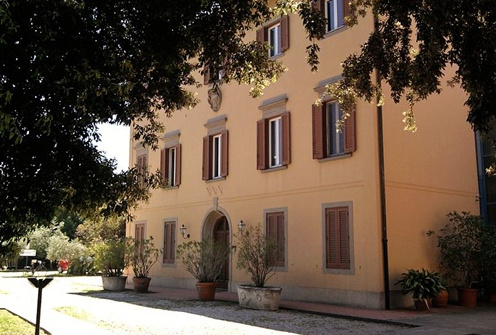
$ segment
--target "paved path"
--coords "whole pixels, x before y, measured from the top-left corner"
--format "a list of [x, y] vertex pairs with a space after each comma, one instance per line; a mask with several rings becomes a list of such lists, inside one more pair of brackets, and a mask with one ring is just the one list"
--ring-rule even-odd
[[[43, 300], [41, 320], [42, 326], [54, 335], [64, 334], [100, 334], [104, 335], [117, 334], [253, 334], [261, 335], [272, 334], [434, 334], [482, 334], [496, 334], [496, 306], [480, 306], [474, 309], [451, 306], [445, 309], [433, 309], [429, 312], [419, 312], [407, 310], [386, 311], [359, 309], [330, 305], [291, 301], [282, 301], [280, 312], [259, 315], [259, 311], [242, 310], [234, 303], [218, 302], [211, 304], [199, 303], [195, 301], [197, 297], [195, 290], [174, 289], [151, 287], [152, 294], [138, 295], [130, 291], [117, 294], [113, 293], [102, 293], [100, 277], [57, 277], [43, 291]], [[5, 273], [0, 279], [0, 308], [5, 308], [35, 323], [37, 289], [31, 286], [25, 278], [8, 277]], [[228, 292], [218, 292], [216, 299], [224, 301], [237, 301], [236, 295]], [[415, 327], [391, 327], [390, 322], [408, 324]], [[297, 313], [288, 310], [310, 312], [313, 314]], [[74, 294], [80, 292], [94, 292], [94, 294]], [[375, 322], [358, 322], [354, 320], [366, 320]], [[70, 312], [78, 317], [69, 316]], [[340, 316], [335, 319], [328, 316]]]

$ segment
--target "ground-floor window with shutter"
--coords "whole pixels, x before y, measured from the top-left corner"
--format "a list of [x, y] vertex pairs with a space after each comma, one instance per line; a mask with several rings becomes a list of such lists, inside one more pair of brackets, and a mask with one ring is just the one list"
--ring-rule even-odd
[[266, 238], [276, 245], [276, 253], [274, 259], [271, 260], [271, 265], [277, 268], [281, 269], [286, 267], [286, 252], [287, 248], [286, 241], [286, 231], [287, 209], [276, 209], [274, 210], [265, 210], [265, 228]]
[[164, 221], [164, 234], [163, 257], [163, 264], [175, 264], [176, 237], [176, 221]]
[[324, 223], [324, 261], [326, 270], [342, 270], [348, 273], [352, 270], [352, 248], [353, 244], [352, 235], [352, 222], [351, 203], [343, 203], [339, 204], [325, 205], [323, 209]]
[[139, 255], [142, 255], [143, 254], [142, 245], [143, 240], [146, 238], [145, 235], [145, 223], [136, 223], [135, 226], [135, 237], [134, 237], [136, 242], [139, 242], [139, 246], [137, 251]]

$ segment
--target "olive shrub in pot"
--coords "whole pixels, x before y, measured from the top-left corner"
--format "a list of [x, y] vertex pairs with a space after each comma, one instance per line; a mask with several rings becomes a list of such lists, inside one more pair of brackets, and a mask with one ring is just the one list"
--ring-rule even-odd
[[238, 285], [238, 293], [239, 303], [241, 307], [262, 310], [278, 310], [281, 296], [282, 288], [278, 287], [265, 286], [266, 282], [275, 274], [275, 269], [274, 265], [278, 250], [277, 245], [274, 241], [267, 239], [260, 224], [254, 227], [252, 226], [245, 227], [240, 225], [240, 234], [236, 236], [237, 264], [237, 268], [246, 271], [250, 276], [253, 284], [244, 284]]

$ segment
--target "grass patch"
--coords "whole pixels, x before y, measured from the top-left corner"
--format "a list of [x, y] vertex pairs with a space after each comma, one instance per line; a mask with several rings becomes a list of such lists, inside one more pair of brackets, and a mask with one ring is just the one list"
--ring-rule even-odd
[[82, 309], [75, 307], [56, 307], [55, 310], [75, 318], [85, 321], [87, 321], [92, 317], [91, 314]]
[[[19, 335], [30, 335], [34, 334], [35, 330], [35, 326], [21, 318], [15, 315], [4, 309], [0, 309], [0, 334]], [[40, 334], [44, 334], [46, 335], [49, 334], [40, 329]]]

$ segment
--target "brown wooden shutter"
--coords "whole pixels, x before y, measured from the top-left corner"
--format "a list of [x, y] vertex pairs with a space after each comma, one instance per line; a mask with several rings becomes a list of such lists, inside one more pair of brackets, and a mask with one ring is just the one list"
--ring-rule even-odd
[[207, 64], [206, 66], [205, 64], [203, 73], [204, 81], [204, 85], [208, 85], [209, 84], [211, 79], [210, 68]]
[[266, 118], [261, 120], [257, 121], [257, 170], [263, 170], [267, 169], [268, 165], [268, 153], [267, 126], [267, 122]]
[[137, 158], [137, 164], [139, 183], [142, 185], [140, 186], [144, 186], [145, 182], [145, 176], [147, 169], [147, 155], [145, 154], [146, 155], [142, 155]]
[[348, 0], [343, 0], [343, 7], [344, 17], [350, 16], [348, 17], [354, 18], [356, 15], [357, 14], [353, 11], [352, 13], [350, 6], [350, 1]]
[[286, 15], [281, 18], [280, 24], [281, 26], [281, 51], [283, 52], [289, 49], [290, 42], [289, 25], [289, 16]]
[[224, 130], [221, 134], [221, 177], [226, 177], [228, 174], [228, 131]]
[[349, 214], [348, 207], [340, 207], [338, 208], [334, 208], [326, 209], [326, 267], [336, 269], [350, 269], [350, 253], [349, 230]]
[[276, 266], [280, 267], [284, 267], [285, 265], [285, 246], [284, 217], [284, 213], [280, 211], [277, 216], [277, 249]]
[[282, 165], [289, 165], [291, 161], [291, 148], [290, 119], [290, 112], [286, 112], [281, 115], [282, 123]]
[[[319, 10], [323, 13], [321, 14], [325, 14], [325, 0], [315, 0], [312, 5], [315, 9]], [[347, 0], [343, 0], [345, 1]]]
[[163, 259], [163, 263], [167, 263], [169, 264], [174, 263], [175, 257], [175, 243], [176, 245], [175, 239], [176, 223], [174, 222], [165, 222], [164, 225], [164, 242]]
[[176, 170], [175, 168], [176, 176], [176, 185], [174, 186], [179, 186], [181, 182], [181, 144], [179, 144], [175, 147], [176, 149]]
[[344, 127], [345, 147], [344, 149], [345, 153], [350, 153], [355, 151], [356, 149], [356, 137], [355, 126], [356, 122], [355, 117], [355, 109], [353, 109], [350, 113], [349, 117], [346, 119]]
[[261, 43], [264, 43], [268, 41], [268, 31], [266, 27], [260, 27], [256, 32], [256, 40]]
[[325, 116], [325, 110], [326, 106], [324, 102], [321, 106], [312, 105], [312, 133], [313, 155], [313, 159], [324, 159], [326, 151], [325, 144]]
[[164, 179], [166, 179], [168, 175], [167, 170], [168, 164], [167, 159], [166, 157], [168, 156], [167, 149], [166, 150], [165, 148], [160, 151], [160, 165], [161, 177]]
[[211, 161], [212, 161], [211, 157], [212, 153], [211, 146], [211, 136], [207, 136], [203, 138], [203, 150], [202, 179], [205, 180], [209, 180], [210, 178], [211, 172]]

